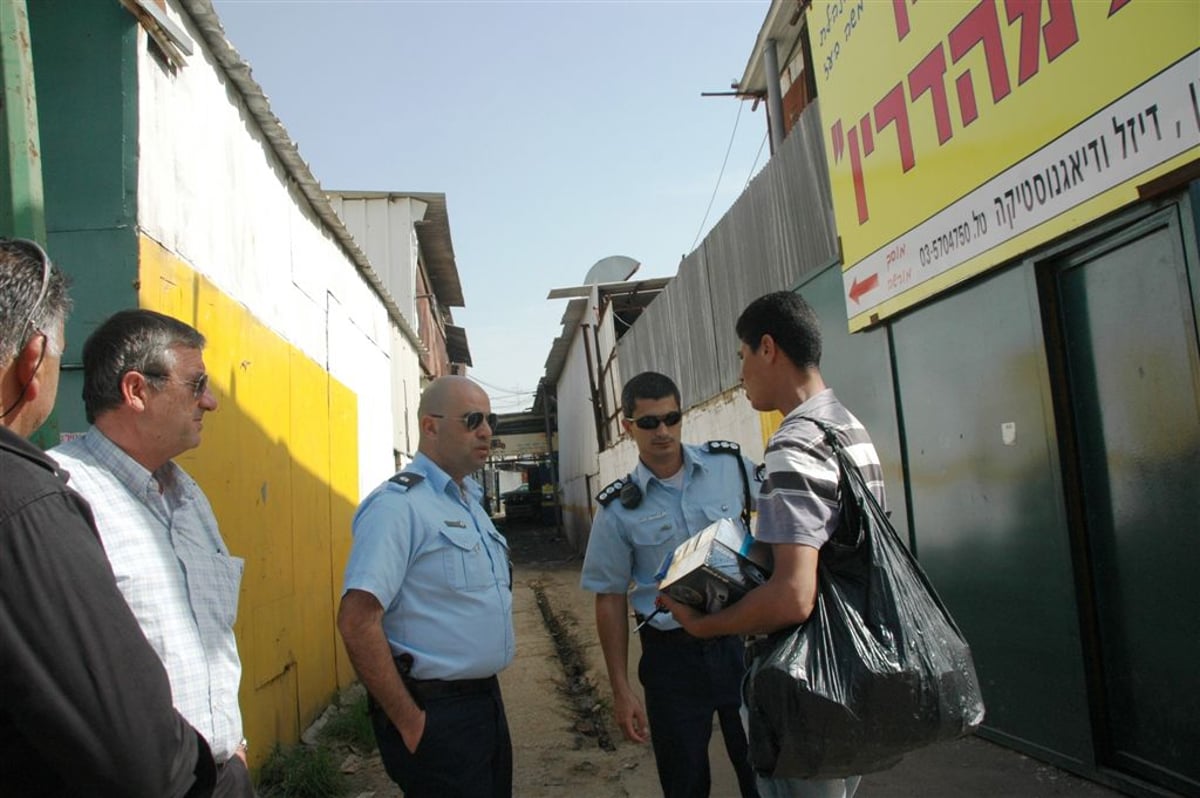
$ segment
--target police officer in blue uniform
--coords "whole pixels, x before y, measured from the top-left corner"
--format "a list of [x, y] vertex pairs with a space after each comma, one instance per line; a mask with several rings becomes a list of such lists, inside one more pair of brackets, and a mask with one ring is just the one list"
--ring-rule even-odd
[[407, 469], [379, 487], [360, 504], [353, 522], [353, 540], [337, 623], [354, 667], [369, 693], [372, 722], [386, 770], [409, 798], [510, 798], [512, 791], [512, 746], [497, 674], [511, 662], [515, 653], [511, 573], [507, 545], [481, 504], [482, 488], [468, 476], [485, 465], [496, 421], [486, 393], [466, 377], [450, 376], [437, 379], [423, 392], [418, 410], [420, 430], [419, 453]]
[[[681, 444], [680, 392], [670, 377], [647, 371], [629, 380], [622, 390], [623, 427], [638, 446], [639, 462], [628, 476], [609, 484], [597, 496], [600, 507], [594, 518], [582, 571], [581, 587], [595, 593], [597, 627], [614, 698], [616, 720], [626, 738], [639, 744], [651, 739], [664, 798], [707, 798], [711, 784], [708, 748], [715, 713], [744, 798], [757, 795], [745, 734], [739, 715], [741, 682], [744, 671], [742, 642], [735, 636], [703, 640], [688, 635], [668, 612], [655, 614], [656, 575], [665, 557], [679, 544], [716, 520], [748, 515], [754, 466], [733, 442], [715, 441], [699, 446]], [[637, 670], [647, 700], [644, 707], [631, 688], [627, 668], [630, 601], [640, 628], [642, 656]]]

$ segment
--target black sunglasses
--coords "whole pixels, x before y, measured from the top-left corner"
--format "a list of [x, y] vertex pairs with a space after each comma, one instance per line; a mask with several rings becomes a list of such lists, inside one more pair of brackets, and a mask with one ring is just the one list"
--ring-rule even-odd
[[679, 411], [672, 411], [660, 416], [652, 415], [646, 415], [636, 418], [626, 419], [642, 430], [656, 430], [660, 424], [664, 424], [668, 427], [673, 427], [679, 424], [682, 418], [682, 413]]
[[[490, 429], [495, 432], [498, 425], [498, 415], [495, 413], [484, 413], [480, 411], [472, 411], [459, 418], [465, 425], [469, 431], [474, 431], [486, 420]], [[429, 413], [430, 416], [437, 418], [448, 418], [443, 414]]]
[[[204, 395], [208, 388], [209, 380], [209, 375], [205, 373], [192, 380], [177, 379], [182, 384], [187, 385], [192, 389], [194, 398], [199, 399]], [[153, 380], [170, 380], [172, 375], [157, 373], [142, 373], [147, 378]]]

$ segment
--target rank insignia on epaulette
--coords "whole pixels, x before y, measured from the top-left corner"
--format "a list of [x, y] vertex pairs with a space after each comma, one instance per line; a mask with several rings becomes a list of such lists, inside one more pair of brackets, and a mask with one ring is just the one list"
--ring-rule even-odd
[[740, 454], [740, 446], [736, 442], [724, 440], [710, 440], [705, 445], [707, 451], [714, 453], [719, 453]]
[[623, 477], [615, 480], [606, 486], [597, 494], [595, 498], [601, 505], [606, 507], [615, 499], [619, 496], [622, 488], [626, 483], [628, 477]]
[[406, 489], [412, 488], [425, 479], [422, 475], [410, 472], [400, 472], [391, 477], [389, 481], [398, 485]]

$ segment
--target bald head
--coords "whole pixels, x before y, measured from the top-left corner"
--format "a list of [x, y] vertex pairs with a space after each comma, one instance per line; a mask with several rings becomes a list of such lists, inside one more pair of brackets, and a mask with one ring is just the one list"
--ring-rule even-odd
[[489, 423], [481, 423], [473, 429], [469, 428], [465, 418], [470, 414], [479, 413], [485, 416], [490, 413], [490, 401], [485, 391], [470, 379], [460, 376], [445, 376], [435, 380], [423, 391], [418, 408], [420, 431], [419, 450], [428, 457], [456, 481], [482, 468], [490, 454], [493, 430]]
[[448, 405], [464, 397], [486, 395], [480, 387], [467, 377], [454, 375], [437, 378], [427, 386], [421, 396], [418, 408], [418, 415], [423, 416], [435, 413], [444, 414]]

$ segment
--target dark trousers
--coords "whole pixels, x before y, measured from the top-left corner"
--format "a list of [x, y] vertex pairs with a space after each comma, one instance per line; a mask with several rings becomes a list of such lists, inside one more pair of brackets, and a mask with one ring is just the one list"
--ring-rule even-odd
[[212, 794], [213, 798], [254, 798], [255, 794], [252, 779], [246, 765], [236, 756], [231, 758], [225, 763], [218, 766], [216, 784]]
[[498, 681], [494, 677], [488, 680], [474, 680], [469, 688], [456, 688], [457, 683], [405, 682], [426, 713], [425, 731], [415, 752], [409, 752], [399, 733], [381, 709], [371, 701], [371, 718], [382, 759], [389, 777], [401, 787], [406, 798], [512, 798], [512, 745]]
[[708, 747], [711, 736], [713, 714], [717, 715], [727, 752], [733, 765], [743, 798], [758, 798], [754, 773], [749, 761], [747, 740], [740, 716], [742, 678], [745, 672], [743, 643], [734, 636], [701, 641], [680, 630], [663, 632], [645, 626], [641, 633], [643, 654], [638, 667], [639, 678], [644, 688], [653, 749], [664, 798], [708, 798], [711, 785]]

